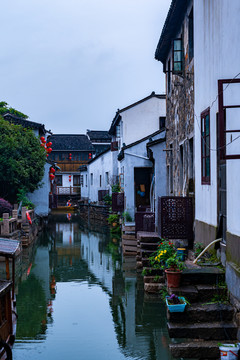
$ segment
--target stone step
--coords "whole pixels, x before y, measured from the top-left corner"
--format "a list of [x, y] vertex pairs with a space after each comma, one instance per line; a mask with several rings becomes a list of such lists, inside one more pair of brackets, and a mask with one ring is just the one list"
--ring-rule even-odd
[[193, 323], [208, 322], [225, 321], [229, 322], [233, 320], [234, 310], [232, 306], [228, 304], [221, 304], [215, 303], [217, 304], [207, 304], [201, 305], [203, 304], [187, 305], [183, 313], [177, 312], [167, 312], [168, 321], [172, 323], [174, 322], [179, 323]]
[[[178, 358], [203, 359], [219, 359], [220, 357], [219, 343], [221, 343], [221, 341], [190, 341], [192, 342], [170, 344], [169, 346], [171, 353], [174, 358]], [[224, 341], [224, 343], [237, 343], [238, 341], [236, 340], [234, 341]]]
[[137, 232], [137, 239], [144, 242], [160, 242], [161, 239], [160, 239], [159, 235], [155, 232], [148, 232], [141, 231]]
[[122, 239], [122, 245], [125, 245], [137, 247], [136, 240], [128, 240]]
[[181, 286], [178, 288], [168, 288], [169, 295], [175, 294], [176, 295], [185, 297], [187, 301], [191, 303], [191, 304], [198, 301], [198, 292], [196, 287], [191, 285], [187, 285], [185, 286]]
[[140, 242], [139, 246], [140, 246], [141, 249], [152, 250], [152, 251], [156, 251], [158, 247], [158, 245], [154, 243], [146, 243]]
[[232, 322], [209, 322], [190, 324], [169, 322], [167, 323], [169, 335], [172, 338], [185, 338], [192, 339], [213, 340], [237, 339], [237, 325]]
[[123, 251], [123, 255], [128, 256], [128, 255], [131, 256], [136, 256], [137, 252], [137, 247], [124, 245], [122, 247]]
[[205, 267], [203, 268], [187, 269], [183, 270], [182, 277], [182, 283], [187, 284], [192, 284], [190, 285], [197, 284], [215, 284], [219, 282], [220, 281], [225, 279], [225, 275], [224, 271], [218, 268], [209, 267]]
[[145, 275], [143, 281], [144, 279], [144, 283], [164, 283], [165, 285], [165, 277], [160, 275], [150, 276], [152, 275]]
[[125, 231], [123, 232], [128, 231], [136, 233], [135, 232], [135, 227], [136, 226], [132, 225], [127, 226], [129, 225], [123, 225], [122, 227], [122, 231]]
[[162, 283], [145, 283], [144, 286], [144, 290], [149, 293], [159, 293], [161, 289], [162, 289], [166, 286]]
[[135, 240], [136, 241], [136, 245], [137, 243], [135, 235], [122, 234], [122, 239], [127, 240]]

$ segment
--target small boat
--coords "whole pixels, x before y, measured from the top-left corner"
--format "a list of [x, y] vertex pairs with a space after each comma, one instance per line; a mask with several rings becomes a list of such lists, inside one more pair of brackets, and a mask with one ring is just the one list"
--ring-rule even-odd
[[60, 211], [69, 212], [73, 212], [78, 210], [78, 206], [77, 205], [74, 205], [70, 206], [59, 206], [55, 209], [53, 210]]
[[[14, 343], [16, 334], [16, 323], [17, 319], [16, 308], [16, 304], [14, 291], [15, 281], [15, 258], [20, 254], [21, 250], [21, 242], [16, 240], [11, 240], [3, 238], [0, 238], [0, 257], [5, 257], [6, 271], [6, 279], [0, 281], [0, 309], [1, 307], [0, 316], [0, 359], [12, 360], [12, 347]], [[12, 263], [12, 278], [10, 281], [10, 258]]]

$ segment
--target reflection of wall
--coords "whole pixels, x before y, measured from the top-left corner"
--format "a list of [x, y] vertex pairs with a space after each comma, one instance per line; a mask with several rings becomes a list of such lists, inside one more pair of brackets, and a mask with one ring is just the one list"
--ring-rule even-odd
[[57, 233], [56, 239], [58, 244], [60, 243], [65, 246], [72, 245], [75, 243], [79, 242], [81, 239], [81, 235], [78, 229], [78, 227], [76, 223], [72, 223], [71, 222], [67, 223], [57, 223], [56, 226], [56, 235]]
[[102, 253], [102, 243], [99, 234], [88, 234], [82, 233], [81, 238], [81, 246], [82, 258], [88, 262], [88, 267], [89, 269], [103, 285], [108, 291], [112, 293], [112, 279], [114, 275], [113, 261], [110, 254]]
[[37, 251], [35, 256], [34, 265], [32, 268], [31, 272], [40, 280], [46, 296], [47, 301], [50, 297], [50, 292], [49, 288], [50, 286], [49, 284], [50, 280], [49, 259], [49, 249], [46, 247], [38, 247]]

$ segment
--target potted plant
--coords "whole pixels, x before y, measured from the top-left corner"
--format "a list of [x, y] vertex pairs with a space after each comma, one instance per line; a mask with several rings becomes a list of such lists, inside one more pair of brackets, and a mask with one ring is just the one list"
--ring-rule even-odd
[[165, 267], [166, 260], [172, 256], [173, 256], [176, 251], [173, 245], [174, 244], [169, 241], [163, 240], [158, 244], [158, 249], [154, 252], [152, 256], [149, 257], [149, 262], [151, 267], [156, 270], [161, 269], [162, 271]]
[[119, 218], [118, 214], [110, 214], [107, 220], [109, 224], [113, 226], [113, 227], [117, 226], [119, 222]]
[[187, 303], [184, 297], [178, 296], [174, 294], [170, 295], [172, 296], [166, 296], [166, 302], [169, 312], [184, 312], [185, 308], [187, 304]]
[[177, 254], [175, 252], [172, 256], [167, 259], [166, 263], [166, 267], [165, 271], [167, 278], [167, 286], [170, 287], [176, 288], [179, 287], [181, 279], [182, 270], [184, 269], [184, 263], [177, 258]]

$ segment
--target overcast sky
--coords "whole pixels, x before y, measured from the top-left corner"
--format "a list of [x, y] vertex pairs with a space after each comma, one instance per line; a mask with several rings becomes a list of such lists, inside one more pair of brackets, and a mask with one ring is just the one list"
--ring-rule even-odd
[[162, 64], [153, 58], [171, 0], [8, 0], [1, 3], [1, 15], [0, 30], [1, 36], [0, 69], [0, 101], [5, 101], [11, 106], [28, 115], [32, 121], [43, 123], [55, 133], [86, 133], [86, 129], [109, 130], [111, 122], [117, 110], [129, 105], [147, 96], [153, 91], [160, 94], [165, 92], [164, 76], [162, 70]]

